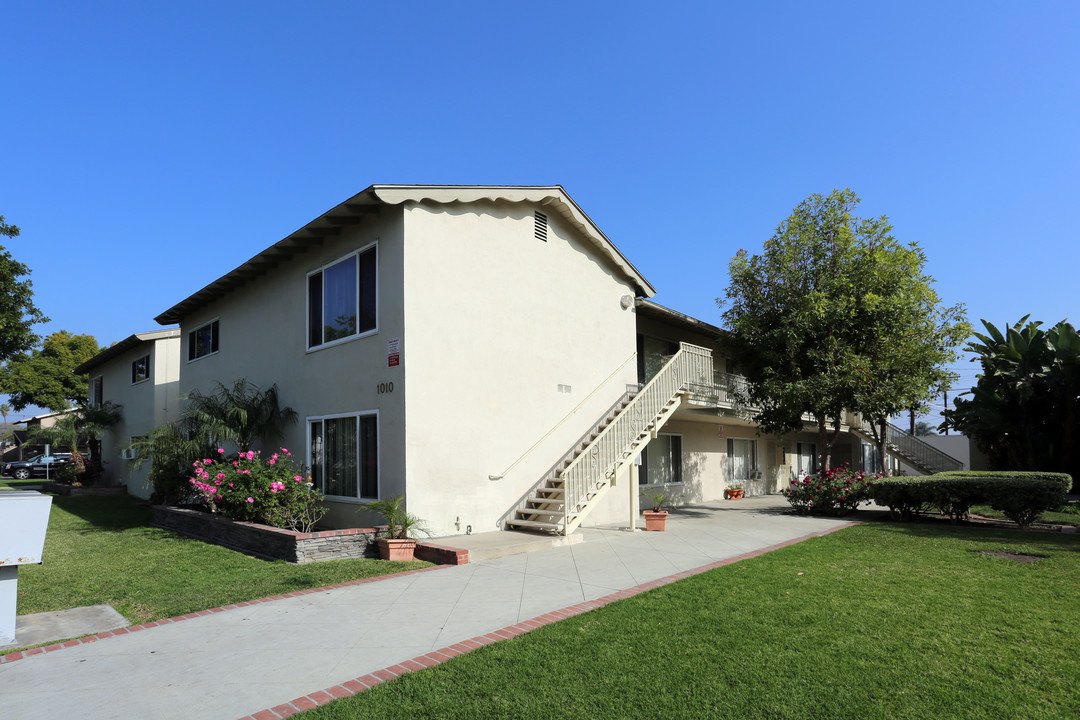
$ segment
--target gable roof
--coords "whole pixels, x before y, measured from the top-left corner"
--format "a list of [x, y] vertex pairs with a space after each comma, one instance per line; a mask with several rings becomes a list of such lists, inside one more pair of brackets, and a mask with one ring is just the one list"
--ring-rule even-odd
[[180, 329], [174, 328], [172, 329], [158, 330], [134, 334], [110, 346], [84, 362], [72, 370], [73, 374], [81, 375], [87, 373], [94, 368], [103, 364], [114, 357], [144, 342], [150, 342], [160, 339], [180, 336]]
[[161, 314], [154, 319], [161, 324], [178, 323], [186, 316], [223, 296], [241, 283], [249, 281], [307, 250], [308, 246], [340, 234], [343, 228], [360, 222], [364, 216], [377, 212], [380, 207], [398, 205], [408, 202], [428, 202], [438, 204], [466, 204], [484, 200], [537, 204], [555, 211], [592, 243], [600, 255], [610, 260], [641, 296], [651, 297], [656, 291], [648, 282], [560, 186], [460, 186], [438, 185], [373, 185], [341, 203]]

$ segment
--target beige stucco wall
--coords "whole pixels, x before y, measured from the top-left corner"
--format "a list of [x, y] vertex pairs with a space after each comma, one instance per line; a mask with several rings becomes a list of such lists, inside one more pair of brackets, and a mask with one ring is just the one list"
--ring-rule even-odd
[[[155, 425], [176, 419], [178, 403], [180, 339], [173, 337], [147, 341], [111, 359], [90, 373], [91, 380], [100, 375], [103, 379], [103, 399], [121, 406], [122, 421], [102, 434], [102, 458], [105, 462], [105, 477], [108, 484], [127, 484], [129, 494], [148, 499], [152, 491], [147, 479], [150, 466], [149, 460], [139, 463], [121, 458], [121, 452], [130, 445], [131, 438], [148, 434]], [[151, 378], [136, 384], [131, 384], [131, 363], [146, 354], [150, 355]]]
[[[387, 368], [387, 339], [404, 335], [402, 296], [402, 216], [399, 208], [383, 208], [378, 215], [367, 216], [359, 225], [347, 226], [336, 239], [325, 241], [230, 293], [210, 307], [184, 318], [181, 330], [185, 349], [181, 361], [181, 391], [185, 394], [196, 388], [210, 393], [218, 381], [228, 384], [242, 377], [263, 388], [277, 383], [281, 405], [295, 409], [300, 421], [289, 429], [283, 443], [300, 463], [309, 464], [307, 420], [311, 416], [370, 411], [378, 413], [380, 492], [383, 497], [405, 492], [404, 426], [405, 418], [405, 366]], [[377, 329], [374, 333], [310, 352], [306, 348], [307, 274], [375, 241], [378, 245]], [[219, 322], [219, 353], [188, 362], [186, 351], [187, 333], [216, 318]], [[370, 519], [355, 512], [363, 504], [356, 500], [331, 500], [325, 523], [341, 527], [368, 523]], [[377, 385], [393, 382], [394, 392], [378, 394]]]
[[[549, 231], [547, 243], [534, 237], [533, 205], [486, 203], [457, 206], [408, 205], [405, 215], [405, 329], [402, 358], [406, 368], [408, 507], [439, 534], [489, 531], [597, 419], [635, 380], [635, 314], [619, 304], [622, 297], [636, 294], [628, 282], [553, 211], [548, 211]], [[625, 493], [612, 493], [602, 506], [616, 506]]]

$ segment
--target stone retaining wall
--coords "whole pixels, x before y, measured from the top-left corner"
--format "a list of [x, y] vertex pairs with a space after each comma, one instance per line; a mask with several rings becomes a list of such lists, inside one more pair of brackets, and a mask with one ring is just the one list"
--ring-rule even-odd
[[236, 521], [216, 515], [195, 510], [166, 506], [153, 506], [154, 525], [268, 559], [280, 559], [295, 563], [305, 563], [336, 559], [378, 557], [374, 528], [355, 528], [304, 533], [280, 529], [258, 524]]

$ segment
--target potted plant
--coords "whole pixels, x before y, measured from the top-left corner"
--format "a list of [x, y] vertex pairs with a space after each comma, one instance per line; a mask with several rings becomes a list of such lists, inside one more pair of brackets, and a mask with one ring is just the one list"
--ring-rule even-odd
[[724, 492], [725, 499], [734, 500], [740, 499], [744, 497], [744, 492], [742, 484], [736, 483], [728, 486]]
[[399, 495], [389, 499], [370, 502], [361, 508], [377, 513], [385, 519], [387, 524], [383, 536], [377, 539], [381, 558], [385, 560], [410, 561], [414, 559], [416, 540], [414, 534], [430, 535], [429, 531], [422, 526], [422, 520], [406, 511], [403, 497]]
[[671, 501], [665, 492], [659, 492], [647, 493], [643, 492], [641, 495], [648, 500], [652, 507], [652, 511], [648, 510], [643, 511], [646, 521], [646, 531], [664, 531], [666, 526], [667, 511], [663, 510], [663, 505]]

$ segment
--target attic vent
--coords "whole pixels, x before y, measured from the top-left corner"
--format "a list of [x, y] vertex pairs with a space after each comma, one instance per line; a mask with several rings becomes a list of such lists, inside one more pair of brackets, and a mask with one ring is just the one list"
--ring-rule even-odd
[[546, 215], [538, 211], [534, 211], [534, 235], [537, 239], [546, 242], [547, 240], [548, 228], [548, 219]]

